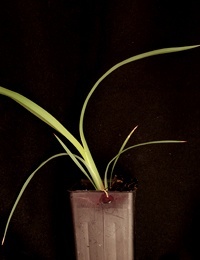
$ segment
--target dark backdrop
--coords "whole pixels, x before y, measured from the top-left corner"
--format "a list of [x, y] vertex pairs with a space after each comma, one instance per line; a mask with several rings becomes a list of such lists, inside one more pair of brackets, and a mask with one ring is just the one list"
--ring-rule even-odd
[[[139, 180], [136, 204], [136, 260], [157, 259], [200, 259], [198, 237], [200, 230], [199, 218], [200, 190], [200, 147], [199, 133], [200, 95], [200, 48], [191, 51], [150, 58], [127, 65], [114, 73], [99, 86], [88, 106], [84, 126], [87, 140], [102, 175], [107, 162], [116, 154], [124, 139], [134, 126], [139, 125], [129, 144], [153, 140], [169, 139], [188, 140], [186, 144], [174, 144], [140, 147], [122, 156], [115, 173], [123, 172]], [[106, 1], [42, 0], [44, 1], [18, 0], [16, 1], [0, 1], [0, 85], [19, 92], [41, 105], [56, 117], [78, 138], [78, 123], [81, 107], [88, 92], [97, 79], [108, 69], [116, 63], [130, 56], [154, 49], [175, 46], [200, 44], [200, 21], [198, 1], [157, 0], [149, 1]], [[73, 236], [67, 192], [82, 175], [67, 158], [60, 158], [51, 162], [39, 171], [30, 184], [17, 208], [12, 220], [5, 245], [1, 250], [1, 259], [73, 259]], [[52, 129], [30, 114], [12, 100], [0, 95], [0, 235], [2, 236], [6, 220], [16, 197], [23, 183], [30, 174], [41, 162], [62, 149], [54, 138]]]

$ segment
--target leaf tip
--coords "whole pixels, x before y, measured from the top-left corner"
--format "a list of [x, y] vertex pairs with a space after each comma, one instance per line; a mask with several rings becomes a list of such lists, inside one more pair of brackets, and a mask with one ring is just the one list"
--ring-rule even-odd
[[1, 242], [2, 247], [3, 246], [5, 241], [5, 236], [4, 236]]

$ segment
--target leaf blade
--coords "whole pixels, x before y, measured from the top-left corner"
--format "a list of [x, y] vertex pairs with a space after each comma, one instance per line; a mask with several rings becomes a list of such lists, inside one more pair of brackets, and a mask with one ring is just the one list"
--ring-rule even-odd
[[11, 219], [20, 200], [22, 196], [28, 185], [38, 170], [44, 166], [47, 163], [51, 160], [60, 156], [68, 155], [65, 153], [60, 153], [55, 155], [54, 155], [49, 158], [40, 164], [36, 169], [27, 179], [23, 185], [12, 208], [5, 226], [4, 232], [1, 244], [3, 245], [4, 244], [7, 232]]
[[34, 102], [22, 95], [18, 93], [5, 88], [0, 86], [0, 94], [4, 95], [11, 98], [37, 117], [44, 122], [60, 133], [64, 136], [72, 143], [82, 156], [83, 158], [85, 157], [85, 153], [83, 148], [79, 142], [77, 140], [55, 117], [54, 118], [51, 114], [41, 107]]
[[82, 107], [79, 124], [79, 131], [82, 144], [87, 155], [86, 159], [90, 164], [91, 162], [91, 167], [93, 167], [95, 171], [97, 171], [96, 166], [94, 162], [87, 143], [85, 138], [83, 126], [84, 117], [87, 105], [92, 95], [101, 82], [109, 75], [114, 71], [123, 66], [134, 61], [153, 56], [158, 55], [171, 53], [176, 52], [184, 51], [199, 47], [200, 45], [191, 45], [193, 46], [176, 47], [164, 48], [147, 52], [137, 55], [133, 56], [118, 63], [112, 67], [101, 76], [93, 86], [87, 96]]

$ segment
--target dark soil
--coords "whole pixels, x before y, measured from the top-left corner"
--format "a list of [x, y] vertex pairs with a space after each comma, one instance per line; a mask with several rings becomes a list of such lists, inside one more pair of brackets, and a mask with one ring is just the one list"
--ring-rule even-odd
[[[132, 191], [137, 189], [138, 187], [138, 182], [137, 178], [129, 178], [121, 176], [118, 176], [116, 174], [112, 180], [111, 184], [109, 188], [110, 191]], [[75, 184], [72, 188], [72, 190], [94, 190], [94, 188], [92, 184], [91, 184], [89, 180], [85, 179], [81, 179], [80, 182]]]

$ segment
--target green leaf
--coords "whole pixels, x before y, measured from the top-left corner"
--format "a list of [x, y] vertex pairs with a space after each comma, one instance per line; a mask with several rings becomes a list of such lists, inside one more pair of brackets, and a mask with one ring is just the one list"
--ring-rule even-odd
[[[86, 176], [91, 182], [95, 188], [96, 189], [100, 188], [99, 187], [99, 184], [94, 177], [93, 175], [92, 180], [86, 171], [83, 167], [78, 160], [76, 155], [74, 155], [62, 141], [59, 137], [54, 134], [56, 138], [63, 148], [74, 162], [78, 167]], [[81, 160], [87, 168], [89, 171], [87, 163], [83, 160]], [[80, 161], [80, 158], [79, 159]]]
[[[123, 150], [130, 138], [137, 128], [139, 126], [136, 126], [129, 134], [126, 138], [121, 147], [120, 148], [119, 152], [118, 153], [115, 157], [115, 160], [114, 160], [110, 176], [110, 184], [111, 186], [112, 177], [115, 166]], [[105, 187], [108, 187], [108, 183], [107, 179], [108, 180], [107, 176], [107, 172], [106, 170], [104, 179]]]
[[67, 138], [74, 146], [79, 152], [84, 159], [85, 157], [85, 153], [83, 148], [81, 145], [67, 129], [54, 117], [48, 112], [44, 109], [29, 99], [18, 93], [2, 87], [0, 87], [0, 94], [4, 95], [11, 98], [37, 117], [41, 120], [43, 121], [57, 131]]
[[[186, 141], [170, 140], [161, 140], [159, 141], [154, 141], [146, 142], [134, 145], [129, 147], [125, 149], [124, 149], [113, 158], [110, 160], [106, 167], [105, 173], [107, 173], [109, 168], [111, 164], [112, 163], [122, 154], [134, 148], [136, 148], [142, 146], [157, 144], [162, 144], [177, 143], [186, 143]], [[110, 182], [111, 184], [111, 181]]]
[[51, 160], [58, 157], [62, 156], [66, 156], [68, 154], [64, 153], [61, 153], [54, 155], [49, 158], [40, 164], [38, 168], [29, 176], [22, 187], [12, 208], [10, 213], [6, 224], [2, 241], [2, 246], [4, 243], [5, 239], [10, 222], [12, 217], [19, 202], [25, 190], [32, 179], [38, 170]]
[[121, 67], [125, 65], [134, 61], [141, 60], [141, 59], [157, 55], [166, 54], [170, 53], [183, 51], [188, 50], [199, 47], [200, 45], [193, 45], [191, 46], [178, 47], [164, 48], [160, 49], [151, 51], [137, 55], [133, 56], [118, 63], [112, 67], [98, 79], [98, 80], [94, 85], [88, 94], [84, 102], [81, 112], [79, 124], [79, 130], [82, 143], [84, 148], [89, 151], [89, 149], [84, 135], [83, 124], [84, 116], [87, 105], [92, 95], [101, 82], [109, 75], [116, 70]]

